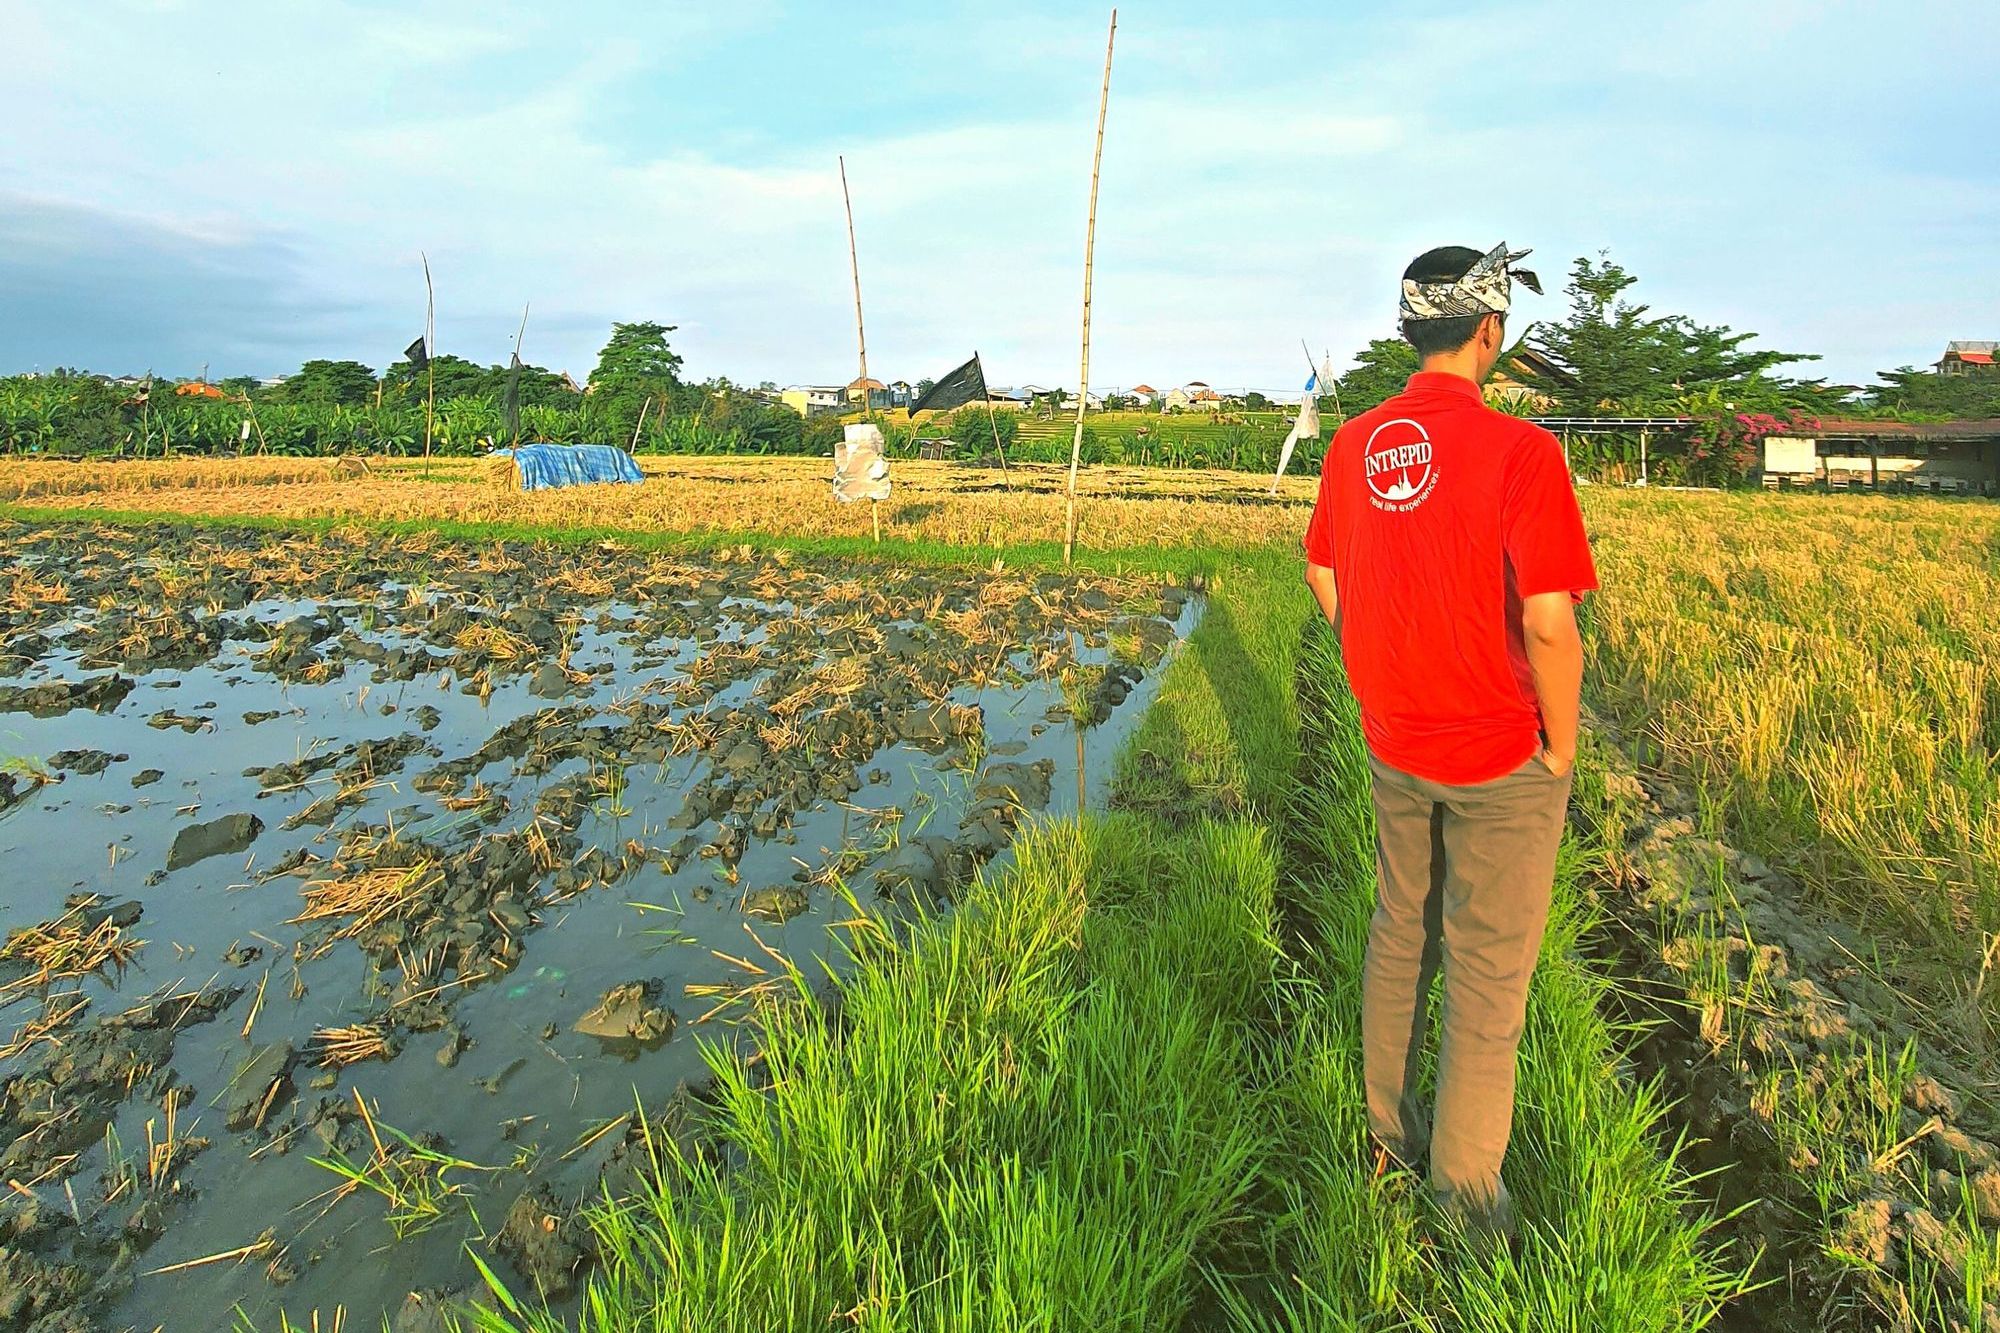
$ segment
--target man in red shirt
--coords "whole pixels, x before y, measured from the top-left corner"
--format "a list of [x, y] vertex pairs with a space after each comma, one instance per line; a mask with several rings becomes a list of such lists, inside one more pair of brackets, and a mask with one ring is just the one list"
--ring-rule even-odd
[[[1340, 427], [1324, 459], [1319, 495], [1306, 536], [1307, 581], [1337, 634], [1370, 754], [1378, 850], [1378, 893], [1362, 983], [1364, 1071], [1370, 1128], [1383, 1157], [1413, 1164], [1428, 1150], [1430, 1186], [1448, 1210], [1479, 1232], [1512, 1236], [1515, 1219], [1500, 1173], [1511, 1127], [1516, 1061], [1530, 979], [1544, 930], [1577, 744], [1582, 653], [1573, 607], [1597, 580], [1563, 451], [1548, 431], [1484, 406], [1480, 386], [1502, 353], [1513, 280], [1541, 290], [1504, 244], [1485, 254], [1458, 246], [1428, 251], [1404, 272], [1400, 328], [1422, 359], [1404, 392]], [[1442, 964], [1444, 1000], [1433, 1117], [1416, 1096], [1431, 985]]]

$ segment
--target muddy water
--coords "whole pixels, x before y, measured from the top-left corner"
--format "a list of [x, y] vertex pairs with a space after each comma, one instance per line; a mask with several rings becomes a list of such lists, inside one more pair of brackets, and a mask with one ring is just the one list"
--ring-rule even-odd
[[[1133, 584], [778, 565], [762, 558], [603, 565], [575, 552], [438, 545], [386, 554], [341, 543], [20, 530], [9, 548], [15, 598], [0, 653], [0, 753], [16, 757], [13, 805], [0, 818], [0, 932], [120, 908], [134, 952], [124, 966], [35, 985], [23, 962], [0, 965], [0, 1044], [40, 1017], [65, 1020], [0, 1064], [0, 1163], [30, 1190], [0, 1207], [0, 1282], [33, 1292], [26, 1313], [70, 1309], [110, 1328], [272, 1327], [343, 1307], [352, 1327], [399, 1316], [410, 1293], [469, 1286], [468, 1244], [524, 1293], [542, 1287], [560, 1303], [582, 1267], [518, 1271], [497, 1235], [525, 1190], [568, 1202], [593, 1194], [636, 1106], [650, 1113], [703, 1071], [699, 1041], [730, 1042], [776, 955], [838, 961], [843, 884], [870, 913], [949, 903], [953, 887], [1003, 850], [1020, 823], [1101, 795], [1115, 750], [1154, 692], [1159, 664], [1197, 612], [1180, 591]], [[397, 1237], [383, 1201], [311, 1159], [369, 1160], [385, 1126], [416, 1136], [456, 1162], [437, 1217]], [[300, 922], [312, 893], [380, 871], [419, 890], [368, 924], [351, 912]], [[366, 1024], [388, 1041], [388, 1055], [340, 1065], [315, 1033]], [[178, 1149], [149, 1173], [146, 1144], [164, 1144], [170, 1104]], [[609, 988], [644, 982], [639, 1003], [599, 1009]], [[120, 687], [53, 694], [36, 687], [109, 679]]]

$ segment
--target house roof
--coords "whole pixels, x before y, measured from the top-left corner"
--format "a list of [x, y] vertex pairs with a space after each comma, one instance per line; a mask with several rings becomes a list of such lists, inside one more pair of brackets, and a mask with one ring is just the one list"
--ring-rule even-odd
[[1144, 384], [1140, 384], [1133, 387], [1132, 392], [1137, 393], [1153, 394], [1157, 392], [1152, 386]]
[[1820, 438], [1857, 438], [1947, 440], [2000, 440], [2000, 418], [1920, 423], [1821, 419], [1809, 433]]
[[882, 382], [871, 377], [866, 379], [857, 379], [844, 386], [849, 390], [880, 390], [886, 387]]
[[1959, 361], [1971, 364], [1994, 364], [1995, 356], [1990, 352], [1968, 352], [1957, 353]]
[[1990, 340], [1953, 340], [1947, 344], [1946, 354], [1984, 353], [1990, 357], [2000, 350], [2000, 341]]
[[1538, 380], [1566, 387], [1574, 387], [1574, 376], [1543, 354], [1531, 348], [1522, 348], [1507, 358], [1502, 367], [1502, 373], [1518, 382]]

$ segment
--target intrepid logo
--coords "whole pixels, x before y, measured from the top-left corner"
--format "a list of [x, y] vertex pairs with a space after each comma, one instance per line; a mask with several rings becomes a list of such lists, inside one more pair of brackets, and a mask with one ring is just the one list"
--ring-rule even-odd
[[1364, 476], [1376, 507], [1391, 512], [1405, 512], [1424, 502], [1436, 482], [1432, 443], [1421, 424], [1409, 419], [1394, 419], [1377, 426], [1362, 450]]

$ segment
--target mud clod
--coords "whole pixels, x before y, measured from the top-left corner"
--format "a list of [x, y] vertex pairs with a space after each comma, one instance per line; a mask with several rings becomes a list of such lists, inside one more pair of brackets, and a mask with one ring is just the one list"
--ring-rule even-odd
[[29, 686], [0, 686], [0, 712], [26, 712], [41, 718], [53, 717], [79, 707], [102, 713], [114, 711], [135, 686], [131, 678], [113, 674], [72, 682], [58, 681]]
[[167, 868], [170, 872], [195, 864], [212, 856], [227, 854], [244, 850], [264, 831], [262, 820], [251, 814], [234, 814], [204, 823], [184, 827], [177, 833], [168, 857]]
[[232, 1130], [260, 1128], [291, 1098], [293, 1091], [291, 1072], [298, 1060], [297, 1052], [288, 1040], [265, 1045], [256, 1051], [238, 1075], [224, 1101], [226, 1125]]
[[621, 983], [607, 989], [598, 1005], [579, 1018], [573, 1027], [577, 1032], [604, 1040], [654, 1044], [665, 1041], [673, 1032], [676, 1020], [672, 1011], [653, 1003], [664, 990], [664, 982], [655, 978]]
[[808, 910], [809, 897], [806, 891], [795, 886], [774, 886], [751, 890], [743, 896], [742, 909], [745, 913], [781, 923]]
[[557, 1300], [569, 1294], [592, 1254], [590, 1233], [573, 1207], [562, 1203], [547, 1182], [538, 1183], [525, 1191], [509, 1209], [496, 1246], [533, 1283], [540, 1298]]

